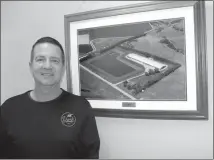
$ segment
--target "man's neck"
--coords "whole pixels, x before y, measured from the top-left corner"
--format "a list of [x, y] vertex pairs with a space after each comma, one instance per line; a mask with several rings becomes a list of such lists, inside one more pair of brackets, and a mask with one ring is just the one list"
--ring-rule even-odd
[[60, 86], [35, 86], [35, 88], [31, 93], [31, 98], [32, 98], [36, 101], [38, 101], [43, 102], [52, 100], [58, 97], [62, 92], [62, 89], [61, 91]]

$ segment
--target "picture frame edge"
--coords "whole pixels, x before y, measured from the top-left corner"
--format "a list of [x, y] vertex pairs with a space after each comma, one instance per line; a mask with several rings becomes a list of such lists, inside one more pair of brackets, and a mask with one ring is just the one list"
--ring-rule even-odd
[[[152, 10], [157, 10], [179, 7], [177, 8], [188, 6], [194, 6], [194, 21], [195, 29], [194, 34], [195, 32], [196, 54], [196, 74], [197, 80], [196, 84], [197, 84], [196, 88], [197, 98], [197, 110], [189, 112], [184, 111], [167, 111], [162, 113], [158, 111], [150, 112], [154, 115], [148, 115], [148, 112], [140, 111], [142, 113], [140, 116], [132, 112], [125, 110], [120, 111], [124, 114], [113, 113], [108, 109], [93, 109], [96, 116], [99, 117], [108, 117], [129, 118], [152, 119], [169, 119], [174, 120], [178, 119], [183, 120], [208, 120], [208, 95], [207, 90], [208, 92], [207, 77], [207, 68], [206, 45], [206, 23], [201, 23], [201, 21], [206, 22], [205, 5], [205, 1], [186, 1], [181, 3], [180, 1], [173, 2], [173, 1], [158, 1], [154, 2], [149, 2], [145, 3], [128, 5], [120, 7], [115, 7], [84, 12], [77, 13], [73, 14], [69, 14], [64, 16], [65, 33], [65, 52], [67, 55], [66, 67], [67, 83], [67, 88], [68, 92], [73, 92], [72, 85], [72, 80], [71, 76], [72, 74], [72, 70], [70, 67], [70, 40], [69, 38], [70, 34], [70, 30], [69, 25], [71, 22], [84, 20], [89, 19], [94, 19], [103, 17], [107, 17], [115, 15], [119, 15], [131, 13], [151, 11]], [[137, 7], [139, 9], [135, 11], [132, 10]], [[110, 111], [106, 114], [102, 112], [108, 111], [106, 110]], [[129, 9], [128, 11], [124, 11], [125, 9]], [[199, 28], [202, 32], [198, 32]], [[157, 9], [153, 6], [159, 7]], [[200, 98], [203, 94], [202, 99]], [[202, 74], [205, 76], [200, 76]], [[102, 12], [102, 14], [98, 14]], [[203, 73], [200, 71], [204, 71]]]

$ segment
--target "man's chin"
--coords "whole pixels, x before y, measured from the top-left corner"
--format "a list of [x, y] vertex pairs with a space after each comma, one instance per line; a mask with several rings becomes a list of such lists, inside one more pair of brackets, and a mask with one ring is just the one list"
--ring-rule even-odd
[[40, 82], [40, 85], [46, 87], [50, 87], [57, 86], [58, 83], [50, 82]]
[[45, 87], [52, 87], [60, 85], [60, 81], [52, 80], [43, 80], [39, 79], [41, 80], [35, 79], [34, 80], [36, 84], [36, 86]]

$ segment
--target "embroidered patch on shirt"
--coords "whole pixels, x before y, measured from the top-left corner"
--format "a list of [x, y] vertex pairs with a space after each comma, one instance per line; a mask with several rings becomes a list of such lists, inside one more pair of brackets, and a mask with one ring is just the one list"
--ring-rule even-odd
[[76, 121], [76, 119], [75, 115], [68, 112], [64, 112], [66, 113], [62, 114], [61, 119], [62, 124], [67, 127], [71, 127], [75, 125]]

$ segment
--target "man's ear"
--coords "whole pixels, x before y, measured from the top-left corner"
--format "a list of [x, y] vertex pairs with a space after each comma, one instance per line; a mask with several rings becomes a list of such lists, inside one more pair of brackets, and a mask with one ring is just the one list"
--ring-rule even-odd
[[29, 67], [31, 73], [32, 71], [31, 70], [32, 62], [29, 62]]
[[31, 69], [32, 63], [32, 62], [29, 62], [29, 66]]
[[63, 77], [65, 74], [66, 70], [66, 66], [64, 64], [63, 69]]

